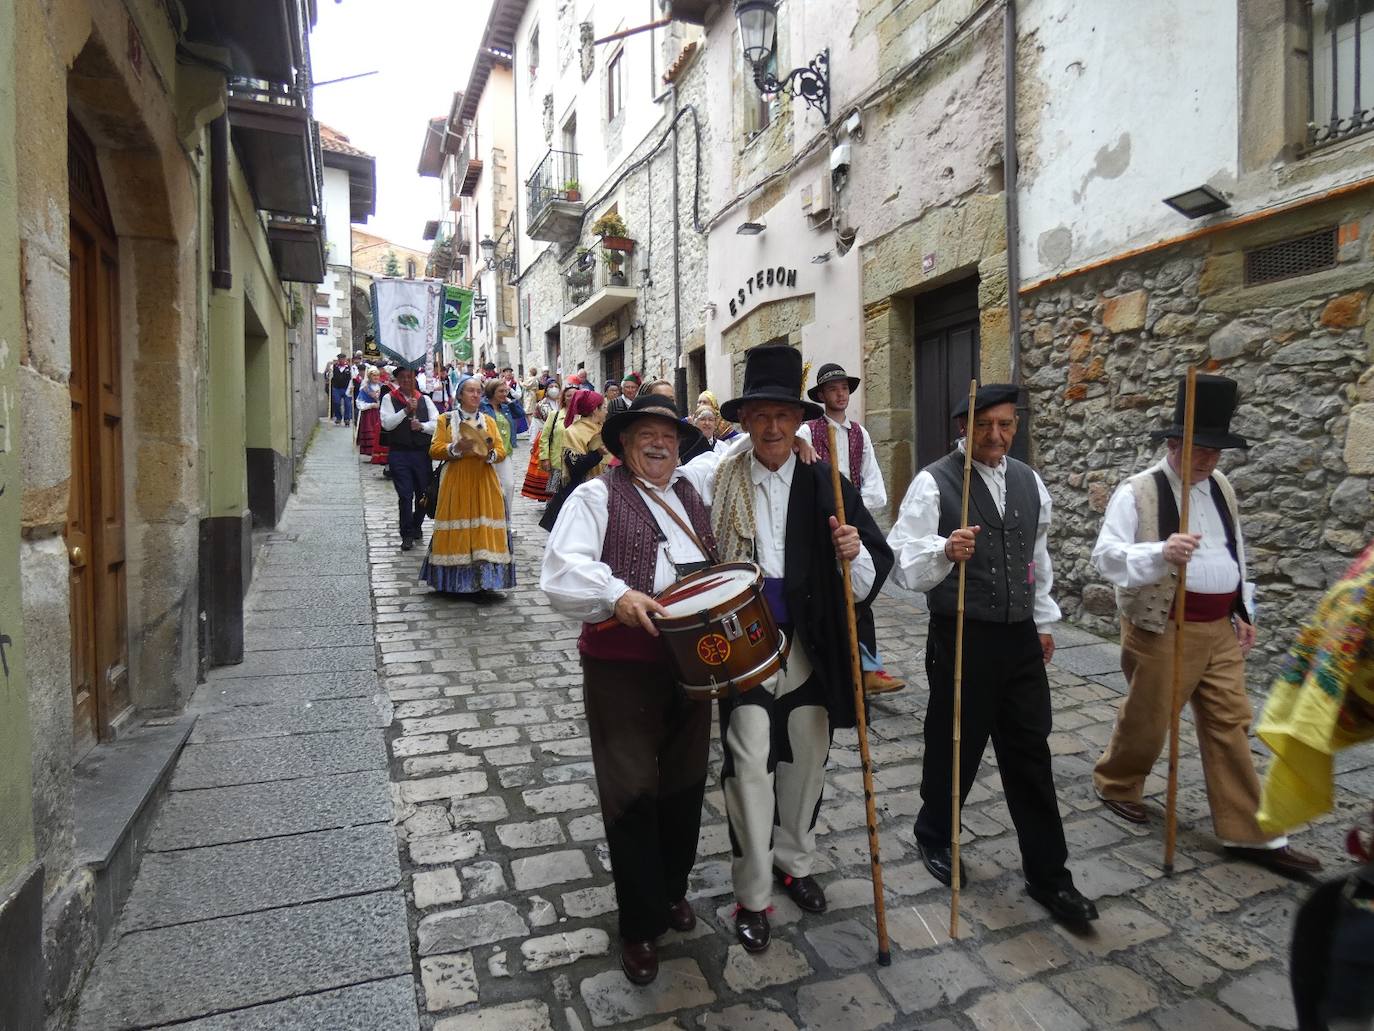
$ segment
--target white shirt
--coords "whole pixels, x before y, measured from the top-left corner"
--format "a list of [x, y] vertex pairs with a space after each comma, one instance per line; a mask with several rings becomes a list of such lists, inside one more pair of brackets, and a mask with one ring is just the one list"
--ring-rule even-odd
[[[380, 407], [380, 421], [383, 428], [389, 431], [400, 425], [407, 417], [407, 412], [404, 406], [397, 410], [391, 391], [387, 390], [383, 394]], [[429, 421], [421, 423], [421, 432], [432, 435], [436, 432], [438, 415], [432, 403], [424, 406], [424, 413], [433, 416]]]
[[[893, 577], [902, 586], [912, 591], [928, 592], [944, 580], [956, 565], [945, 557], [944, 550], [947, 538], [938, 534], [940, 512], [939, 489], [932, 475], [923, 469], [913, 480], [902, 501], [897, 518], [886, 540], [894, 553]], [[1062, 615], [1052, 596], [1053, 572], [1047, 541], [1053, 503], [1040, 477], [1033, 470], [1040, 507], [1033, 552], [1035, 579], [1035, 596], [1032, 613], [1039, 632], [1047, 634]], [[996, 467], [975, 461], [971, 464], [989, 491], [1000, 513], [1005, 513], [1007, 461], [1004, 457]], [[962, 453], [965, 445], [961, 439], [957, 449]]]
[[[1160, 541], [1136, 542], [1139, 522], [1134, 493], [1128, 480], [1120, 485], [1110, 499], [1099, 535], [1092, 553], [1092, 564], [1108, 581], [1120, 587], [1135, 588], [1157, 583], [1173, 568], [1163, 557], [1164, 544]], [[1190, 488], [1189, 532], [1201, 534], [1201, 539], [1187, 566], [1187, 589], [1196, 593], [1227, 594], [1242, 585], [1242, 569], [1227, 548], [1225, 526], [1212, 498], [1208, 481], [1204, 480]], [[1148, 471], [1163, 468], [1181, 514], [1181, 480], [1166, 458]], [[1244, 583], [1242, 592], [1247, 611], [1253, 613], [1254, 583]], [[1238, 555], [1244, 555], [1241, 526], [1235, 528]]]
[[[841, 474], [853, 483], [854, 479], [850, 470], [848, 435], [856, 429], [862, 434], [861, 481], [860, 494], [865, 506], [871, 514], [879, 512], [886, 506], [888, 500], [882, 475], [877, 463], [874, 448], [867, 430], [853, 422], [846, 416], [843, 423], [837, 422], [827, 414], [825, 420], [836, 428], [836, 449], [838, 454], [832, 457], [840, 469]], [[797, 433], [797, 437], [814, 445], [809, 424], [804, 422]]]
[[[540, 583], [556, 612], [589, 623], [609, 618], [619, 597], [631, 588], [599, 560], [608, 524], [609, 488], [603, 477], [579, 485], [568, 497], [547, 543]], [[767, 577], [784, 576], [787, 503], [796, 462], [795, 454], [775, 473], [750, 456], [754, 496], [756, 560]], [[707, 560], [685, 534], [653, 502], [645, 502], [667, 541], [658, 551], [653, 590], [656, 595], [678, 579], [674, 565]], [[749, 446], [749, 438], [742, 434], [723, 450], [706, 452], [675, 470], [666, 489], [652, 488], [686, 521], [686, 514], [671, 487], [678, 479], [685, 477], [709, 507], [719, 460]], [[851, 586], [856, 599], [866, 598], [876, 580], [876, 569], [867, 548], [861, 542], [859, 555], [851, 562]]]

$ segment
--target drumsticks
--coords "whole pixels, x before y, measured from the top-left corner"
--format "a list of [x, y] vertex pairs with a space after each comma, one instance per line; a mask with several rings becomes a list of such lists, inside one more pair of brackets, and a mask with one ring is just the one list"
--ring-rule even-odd
[[[855, 699], [856, 721], [864, 791], [870, 863], [878, 941], [878, 965], [891, 966], [891, 959], [886, 922], [874, 790], [866, 724], [865, 704], [855, 610], [851, 582], [851, 568], [849, 560], [841, 559], [843, 587]], [[846, 521], [839, 469], [833, 457], [837, 454], [834, 425], [827, 420], [831, 475], [837, 521], [843, 526]]]
[[[1174, 640], [1166, 811], [1165, 842], [1163, 869], [1166, 877], [1172, 877], [1177, 833], [1177, 802], [1180, 737], [1181, 694], [1186, 598], [1187, 564], [1178, 567], [1176, 595], [1173, 615], [1175, 636]], [[1186, 379], [1183, 436], [1180, 471], [1181, 495], [1179, 533], [1188, 533], [1191, 484], [1196, 382], [1196, 367], [1189, 366]]]
[[[961, 888], [960, 865], [961, 807], [961, 778], [960, 757], [962, 702], [963, 635], [965, 606], [966, 563], [959, 562], [953, 688], [951, 837], [951, 885], [950, 938], [958, 938], [958, 907]], [[975, 417], [977, 379], [970, 381], [965, 434], [965, 448], [960, 529], [966, 529], [968, 525], [969, 497], [972, 468], [972, 431]]]

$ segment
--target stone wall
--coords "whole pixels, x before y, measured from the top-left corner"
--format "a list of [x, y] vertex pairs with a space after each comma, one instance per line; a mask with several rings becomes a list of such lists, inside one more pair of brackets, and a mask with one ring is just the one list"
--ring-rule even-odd
[[[1251, 669], [1252, 687], [1262, 687], [1324, 589], [1374, 535], [1370, 477], [1374, 472], [1374, 374], [1368, 372], [1373, 344], [1371, 238], [1374, 222], [1365, 193], [1342, 205], [1329, 204], [1262, 221], [1245, 228], [1125, 261], [1023, 294], [1022, 362], [1030, 397], [1033, 457], [1056, 503], [1051, 543], [1057, 598], [1067, 618], [1106, 633], [1117, 629], [1113, 592], [1090, 566], [1090, 553], [1111, 493], [1125, 474], [1146, 467], [1163, 452], [1148, 439], [1149, 430], [1169, 423], [1178, 378], [1190, 363], [1237, 380], [1243, 397], [1232, 427], [1253, 442], [1250, 451], [1227, 450], [1219, 464], [1239, 492], [1250, 576], [1258, 585], [1260, 639]], [[1329, 270], [1259, 286], [1244, 286], [1243, 249], [1339, 224], [1339, 263]]]

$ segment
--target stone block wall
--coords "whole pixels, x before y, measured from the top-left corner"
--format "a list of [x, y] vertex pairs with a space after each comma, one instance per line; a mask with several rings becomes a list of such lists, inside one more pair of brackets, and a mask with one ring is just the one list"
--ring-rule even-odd
[[[1374, 374], [1369, 371], [1374, 338], [1372, 218], [1366, 194], [1343, 207], [1327, 206], [1263, 221], [1257, 225], [1117, 263], [1023, 295], [1022, 363], [1030, 397], [1033, 458], [1056, 504], [1051, 541], [1057, 597], [1067, 619], [1112, 634], [1118, 626], [1112, 588], [1091, 568], [1090, 555], [1109, 498], [1120, 480], [1161, 456], [1147, 432], [1170, 422], [1178, 379], [1190, 364], [1238, 380], [1242, 400], [1232, 427], [1253, 442], [1250, 451], [1227, 450], [1219, 464], [1239, 493], [1250, 579], [1257, 582], [1260, 638], [1250, 665], [1252, 688], [1264, 688], [1302, 621], [1331, 582], [1374, 535]], [[1341, 226], [1339, 261], [1332, 269], [1258, 286], [1244, 285], [1244, 248], [1335, 224]]]

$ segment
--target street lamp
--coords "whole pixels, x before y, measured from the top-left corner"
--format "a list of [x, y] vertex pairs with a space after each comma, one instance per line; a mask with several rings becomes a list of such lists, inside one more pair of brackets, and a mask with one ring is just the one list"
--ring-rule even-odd
[[499, 268], [511, 275], [515, 274], [516, 259], [514, 254], [501, 257], [496, 256], [496, 242], [488, 236], [480, 240], [478, 246], [483, 256], [485, 268], [489, 271], [494, 271]]
[[768, 71], [768, 64], [773, 57], [777, 23], [777, 0], [734, 0], [734, 8], [739, 27], [744, 60], [752, 68], [755, 84], [761, 93], [783, 93], [802, 98], [809, 105], [819, 111], [827, 125], [830, 120], [830, 91], [828, 79], [829, 49], [825, 47], [807, 66], [791, 70], [780, 80]]

